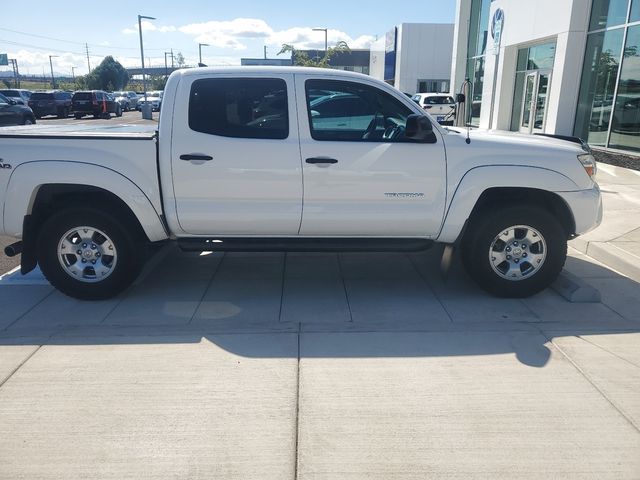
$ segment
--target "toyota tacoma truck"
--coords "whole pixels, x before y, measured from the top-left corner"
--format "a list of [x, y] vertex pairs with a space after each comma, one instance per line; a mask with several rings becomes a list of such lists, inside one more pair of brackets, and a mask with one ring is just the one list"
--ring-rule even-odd
[[443, 128], [409, 98], [387, 84], [360, 74], [323, 69], [243, 67], [239, 68], [199, 68], [174, 72], [168, 80], [158, 126], [53, 126], [9, 127], [0, 129], [0, 233], [17, 239], [4, 253], [21, 255], [22, 274], [39, 266], [50, 283], [65, 294], [82, 299], [104, 299], [117, 295], [132, 283], [141, 270], [150, 243], [174, 241], [185, 251], [418, 251], [436, 242], [457, 246], [468, 274], [483, 288], [497, 296], [516, 297], [532, 295], [551, 284], [564, 266], [568, 240], [599, 225], [602, 215], [601, 195], [594, 179], [596, 164], [586, 145], [576, 138], [557, 138]]

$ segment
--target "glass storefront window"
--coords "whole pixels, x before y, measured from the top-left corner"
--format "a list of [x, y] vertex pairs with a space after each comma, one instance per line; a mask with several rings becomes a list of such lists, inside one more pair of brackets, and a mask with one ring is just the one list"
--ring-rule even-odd
[[620, 78], [611, 124], [611, 132], [609, 147], [614, 148], [640, 151], [640, 26], [635, 26], [628, 29], [621, 69]]
[[629, 22], [633, 22], [638, 21], [640, 20], [640, 0], [632, 0], [631, 10], [630, 15]]
[[627, 11], [629, 4], [629, 0], [593, 0], [589, 30], [595, 30], [622, 24], [626, 23], [627, 17]]
[[484, 77], [484, 65], [485, 61], [484, 57], [480, 57], [473, 60], [473, 74], [471, 78], [472, 86], [470, 109], [470, 124], [474, 126], [479, 126], [480, 120], [480, 114], [482, 102], [482, 96]]
[[600, 146], [606, 146], [608, 132], [619, 65], [624, 29], [616, 29], [589, 35], [587, 44], [576, 115], [575, 134], [584, 139], [590, 144]]
[[555, 57], [556, 42], [553, 42], [535, 46], [529, 48], [529, 52], [527, 64], [527, 70], [552, 70]]

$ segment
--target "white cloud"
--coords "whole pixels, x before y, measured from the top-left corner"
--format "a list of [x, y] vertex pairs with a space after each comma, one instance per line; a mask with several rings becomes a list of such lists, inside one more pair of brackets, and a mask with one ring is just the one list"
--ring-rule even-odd
[[[284, 43], [291, 44], [300, 49], [325, 49], [324, 32], [314, 31], [312, 27], [294, 27], [286, 30], [276, 31], [263, 20], [250, 18], [237, 18], [230, 21], [212, 21], [190, 24], [179, 27], [178, 31], [194, 37], [194, 41], [201, 43], [206, 43], [212, 46], [237, 50], [242, 50], [247, 48], [245, 41], [258, 39], [262, 39], [266, 44], [279, 46]], [[368, 48], [374, 40], [374, 36], [364, 35], [354, 38], [342, 31], [330, 29], [328, 33], [328, 42], [330, 47], [340, 41], [345, 41], [353, 49]]]
[[[142, 20], [141, 25], [143, 32], [147, 32], [156, 31], [162, 33], [172, 32], [176, 31], [176, 27], [171, 25], [167, 26], [157, 26], [149, 20]], [[134, 34], [138, 33], [138, 24], [136, 24], [132, 27], [123, 29], [121, 33], [128, 34]]]

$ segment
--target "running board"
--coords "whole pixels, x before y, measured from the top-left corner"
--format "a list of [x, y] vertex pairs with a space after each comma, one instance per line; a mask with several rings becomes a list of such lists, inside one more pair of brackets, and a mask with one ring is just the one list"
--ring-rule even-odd
[[336, 251], [345, 252], [409, 252], [422, 251], [431, 247], [434, 241], [425, 239], [360, 238], [286, 238], [225, 237], [221, 238], [184, 238], [178, 239], [178, 245], [184, 251], [198, 252], [209, 251], [238, 252], [332, 252]]

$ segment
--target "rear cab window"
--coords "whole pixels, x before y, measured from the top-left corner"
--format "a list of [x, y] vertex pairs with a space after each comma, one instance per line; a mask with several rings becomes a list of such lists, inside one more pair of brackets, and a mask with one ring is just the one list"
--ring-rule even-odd
[[188, 116], [190, 129], [202, 133], [234, 138], [285, 139], [289, 137], [289, 121], [287, 85], [284, 79], [274, 78], [206, 78], [193, 81], [190, 92]]

